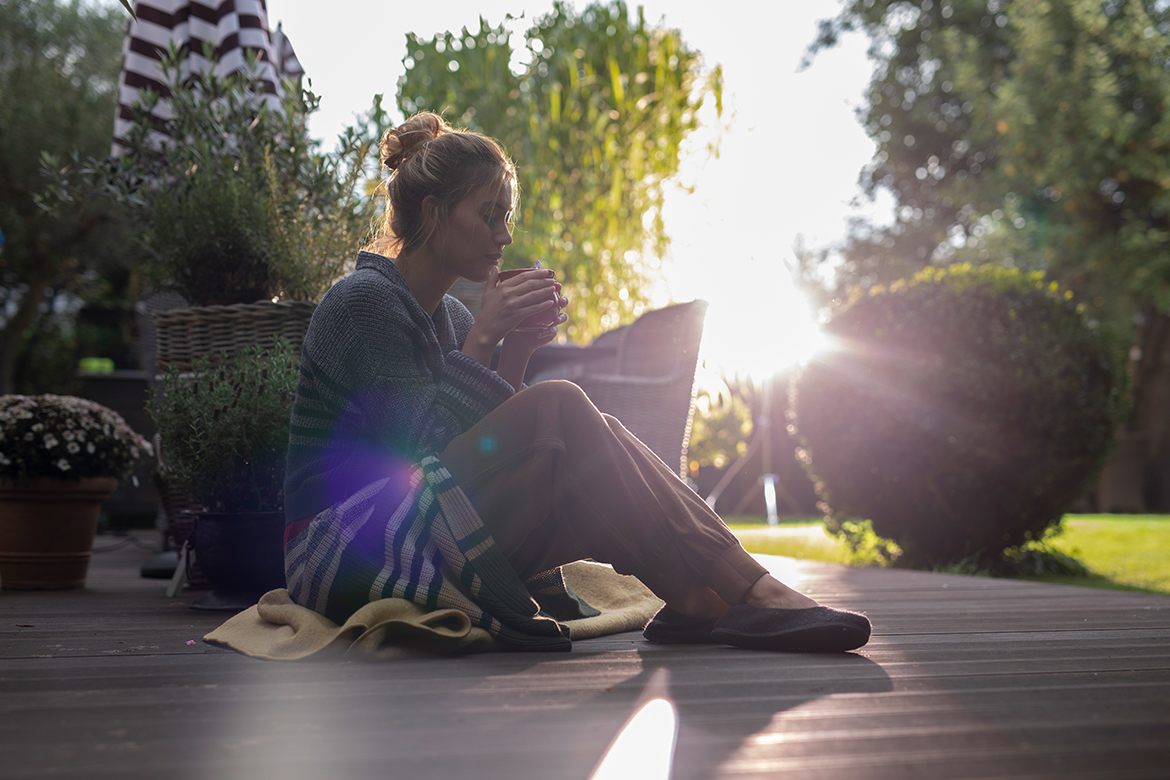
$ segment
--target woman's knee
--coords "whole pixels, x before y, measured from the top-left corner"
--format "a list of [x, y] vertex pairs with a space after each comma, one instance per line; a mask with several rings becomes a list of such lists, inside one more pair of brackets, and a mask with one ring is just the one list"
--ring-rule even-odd
[[593, 404], [583, 390], [576, 384], [567, 380], [547, 380], [528, 386], [523, 392], [532, 394], [535, 400], [546, 400], [565, 405]]

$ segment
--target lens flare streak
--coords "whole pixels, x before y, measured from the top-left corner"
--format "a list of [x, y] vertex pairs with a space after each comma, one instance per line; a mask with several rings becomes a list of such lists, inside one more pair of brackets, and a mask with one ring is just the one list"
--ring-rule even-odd
[[618, 780], [635, 777], [641, 780], [666, 780], [670, 779], [678, 730], [678, 717], [674, 705], [666, 699], [657, 698], [648, 702], [636, 712], [616, 737], [592, 776], [590, 780]]

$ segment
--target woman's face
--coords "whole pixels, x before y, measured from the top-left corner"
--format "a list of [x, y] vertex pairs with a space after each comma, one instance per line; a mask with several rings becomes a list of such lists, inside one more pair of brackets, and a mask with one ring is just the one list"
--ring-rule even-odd
[[479, 282], [485, 281], [492, 267], [500, 264], [503, 248], [513, 242], [508, 222], [512, 208], [512, 182], [505, 182], [501, 185], [489, 184], [473, 190], [454, 207], [438, 233], [435, 245], [440, 259], [450, 271], [460, 277]]

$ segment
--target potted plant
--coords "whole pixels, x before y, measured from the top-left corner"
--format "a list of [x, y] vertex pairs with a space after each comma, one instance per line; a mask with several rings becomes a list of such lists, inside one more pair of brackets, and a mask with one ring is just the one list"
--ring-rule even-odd
[[183, 53], [172, 47], [159, 64], [169, 119], [162, 121], [153, 112], [161, 97], [148, 89], [122, 145], [130, 152], [106, 159], [66, 163], [47, 159], [43, 169], [51, 183], [41, 200], [43, 209], [74, 211], [97, 196], [111, 197], [136, 213], [143, 261], [139, 270], [144, 288], [178, 293], [190, 307], [155, 313], [158, 365], [189, 367], [194, 355], [263, 342], [278, 334], [299, 345], [317, 299], [351, 267], [356, 249], [364, 243], [379, 208], [373, 195], [379, 175], [375, 151], [378, 139], [390, 120], [377, 96], [370, 111], [339, 136], [335, 150], [326, 152], [308, 133], [308, 119], [319, 107], [319, 98], [300, 84], [287, 81], [280, 105], [262, 89], [254, 62], [227, 76], [216, 76], [214, 52], [206, 48], [207, 67], [193, 71]]
[[275, 339], [271, 347], [251, 346], [236, 352], [198, 356], [190, 373], [172, 367], [163, 374], [163, 392], [146, 405], [160, 436], [159, 468], [163, 477], [191, 495], [202, 511], [196, 517], [193, 539], [186, 542], [214, 590], [192, 605], [203, 609], [241, 609], [253, 604], [261, 593], [284, 586], [283, 551], [283, 490], [290, 419], [300, 360], [286, 339]]
[[136, 461], [152, 454], [152, 447], [126, 424], [120, 415], [93, 401], [70, 396], [46, 395], [32, 396], [0, 395], [0, 589], [47, 589], [84, 587], [102, 502], [122, 479], [131, 478]]
[[251, 66], [227, 76], [215, 76], [213, 51], [204, 52], [212, 64], [203, 72], [190, 73], [180, 52], [172, 48], [160, 63], [170, 116], [161, 137], [152, 110], [159, 97], [149, 92], [126, 143], [132, 152], [121, 159], [118, 190], [121, 199], [136, 206], [142, 217], [144, 244], [150, 256], [149, 281], [174, 288], [195, 306], [279, 300], [317, 300], [344, 271], [369, 230], [377, 205], [367, 196], [377, 175], [373, 151], [388, 119], [378, 100], [369, 114], [340, 136], [336, 150], [325, 154], [308, 132], [308, 120], [320, 101], [311, 91], [289, 81], [279, 108], [274, 110]]

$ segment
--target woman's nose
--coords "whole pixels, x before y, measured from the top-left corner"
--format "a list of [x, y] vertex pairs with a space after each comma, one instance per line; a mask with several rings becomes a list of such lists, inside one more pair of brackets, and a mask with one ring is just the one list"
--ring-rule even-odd
[[497, 243], [502, 247], [510, 245], [512, 242], [512, 236], [510, 228], [506, 224], [496, 236]]

